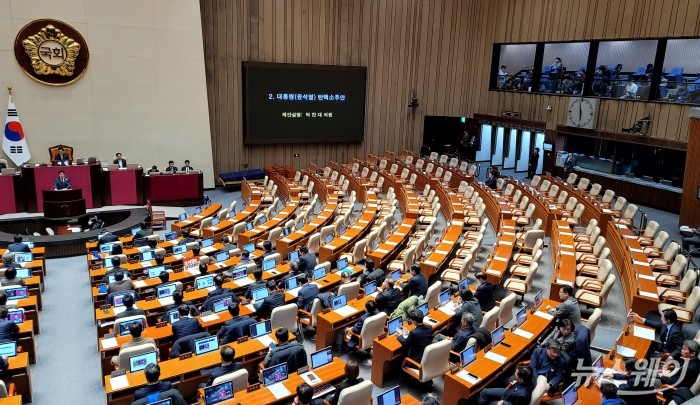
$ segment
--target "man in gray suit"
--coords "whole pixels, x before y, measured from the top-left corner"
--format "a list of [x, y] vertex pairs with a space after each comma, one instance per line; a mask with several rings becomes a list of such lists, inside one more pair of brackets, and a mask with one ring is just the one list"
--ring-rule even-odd
[[573, 286], [565, 285], [559, 289], [559, 297], [562, 302], [555, 307], [547, 306], [548, 312], [559, 320], [564, 319], [569, 319], [575, 328], [581, 325], [581, 314], [579, 306], [574, 294]]
[[[143, 330], [142, 326], [140, 322], [135, 322], [129, 325], [129, 331], [132, 338], [130, 341], [125, 342], [121, 345], [120, 352], [128, 348], [145, 344], [153, 344], [155, 347], [155, 342], [153, 338], [145, 338], [141, 336]], [[118, 365], [118, 356], [114, 356], [110, 362], [114, 365]]]

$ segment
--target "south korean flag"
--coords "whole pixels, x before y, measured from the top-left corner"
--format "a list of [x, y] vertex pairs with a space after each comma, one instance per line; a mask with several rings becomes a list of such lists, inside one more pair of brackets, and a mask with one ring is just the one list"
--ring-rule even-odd
[[15, 165], [19, 166], [30, 160], [31, 157], [27, 142], [14, 104], [12, 99], [12, 95], [10, 93], [8, 104], [8, 110], [4, 132], [2, 148], [6, 155], [13, 161]]

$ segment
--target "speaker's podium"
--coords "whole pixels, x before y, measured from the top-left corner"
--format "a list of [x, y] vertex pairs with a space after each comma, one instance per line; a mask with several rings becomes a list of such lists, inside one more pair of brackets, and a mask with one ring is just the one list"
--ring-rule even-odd
[[82, 188], [67, 190], [42, 190], [43, 202], [43, 210], [45, 218], [63, 218], [84, 215], [86, 212], [86, 202], [82, 195]]

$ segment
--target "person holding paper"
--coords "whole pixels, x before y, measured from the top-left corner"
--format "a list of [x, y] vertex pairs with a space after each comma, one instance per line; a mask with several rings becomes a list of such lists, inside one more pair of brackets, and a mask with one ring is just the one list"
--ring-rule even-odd
[[630, 314], [634, 321], [653, 328], [660, 332], [660, 342], [656, 342], [650, 346], [650, 350], [657, 353], [652, 357], [665, 357], [665, 354], [674, 359], [679, 359], [685, 338], [682, 328], [682, 324], [677, 321], [677, 313], [672, 309], [665, 309], [661, 315], [661, 323], [644, 318], [633, 312]]

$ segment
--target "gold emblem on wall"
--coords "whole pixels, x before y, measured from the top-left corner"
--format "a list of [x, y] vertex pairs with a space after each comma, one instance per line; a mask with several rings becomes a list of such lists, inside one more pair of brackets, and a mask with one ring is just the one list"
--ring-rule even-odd
[[45, 84], [57, 86], [69, 84], [79, 79], [87, 68], [89, 57], [87, 45], [82, 35], [69, 25], [57, 20], [42, 19], [33, 21], [22, 28], [15, 39], [15, 56], [22, 70], [35, 80]]

